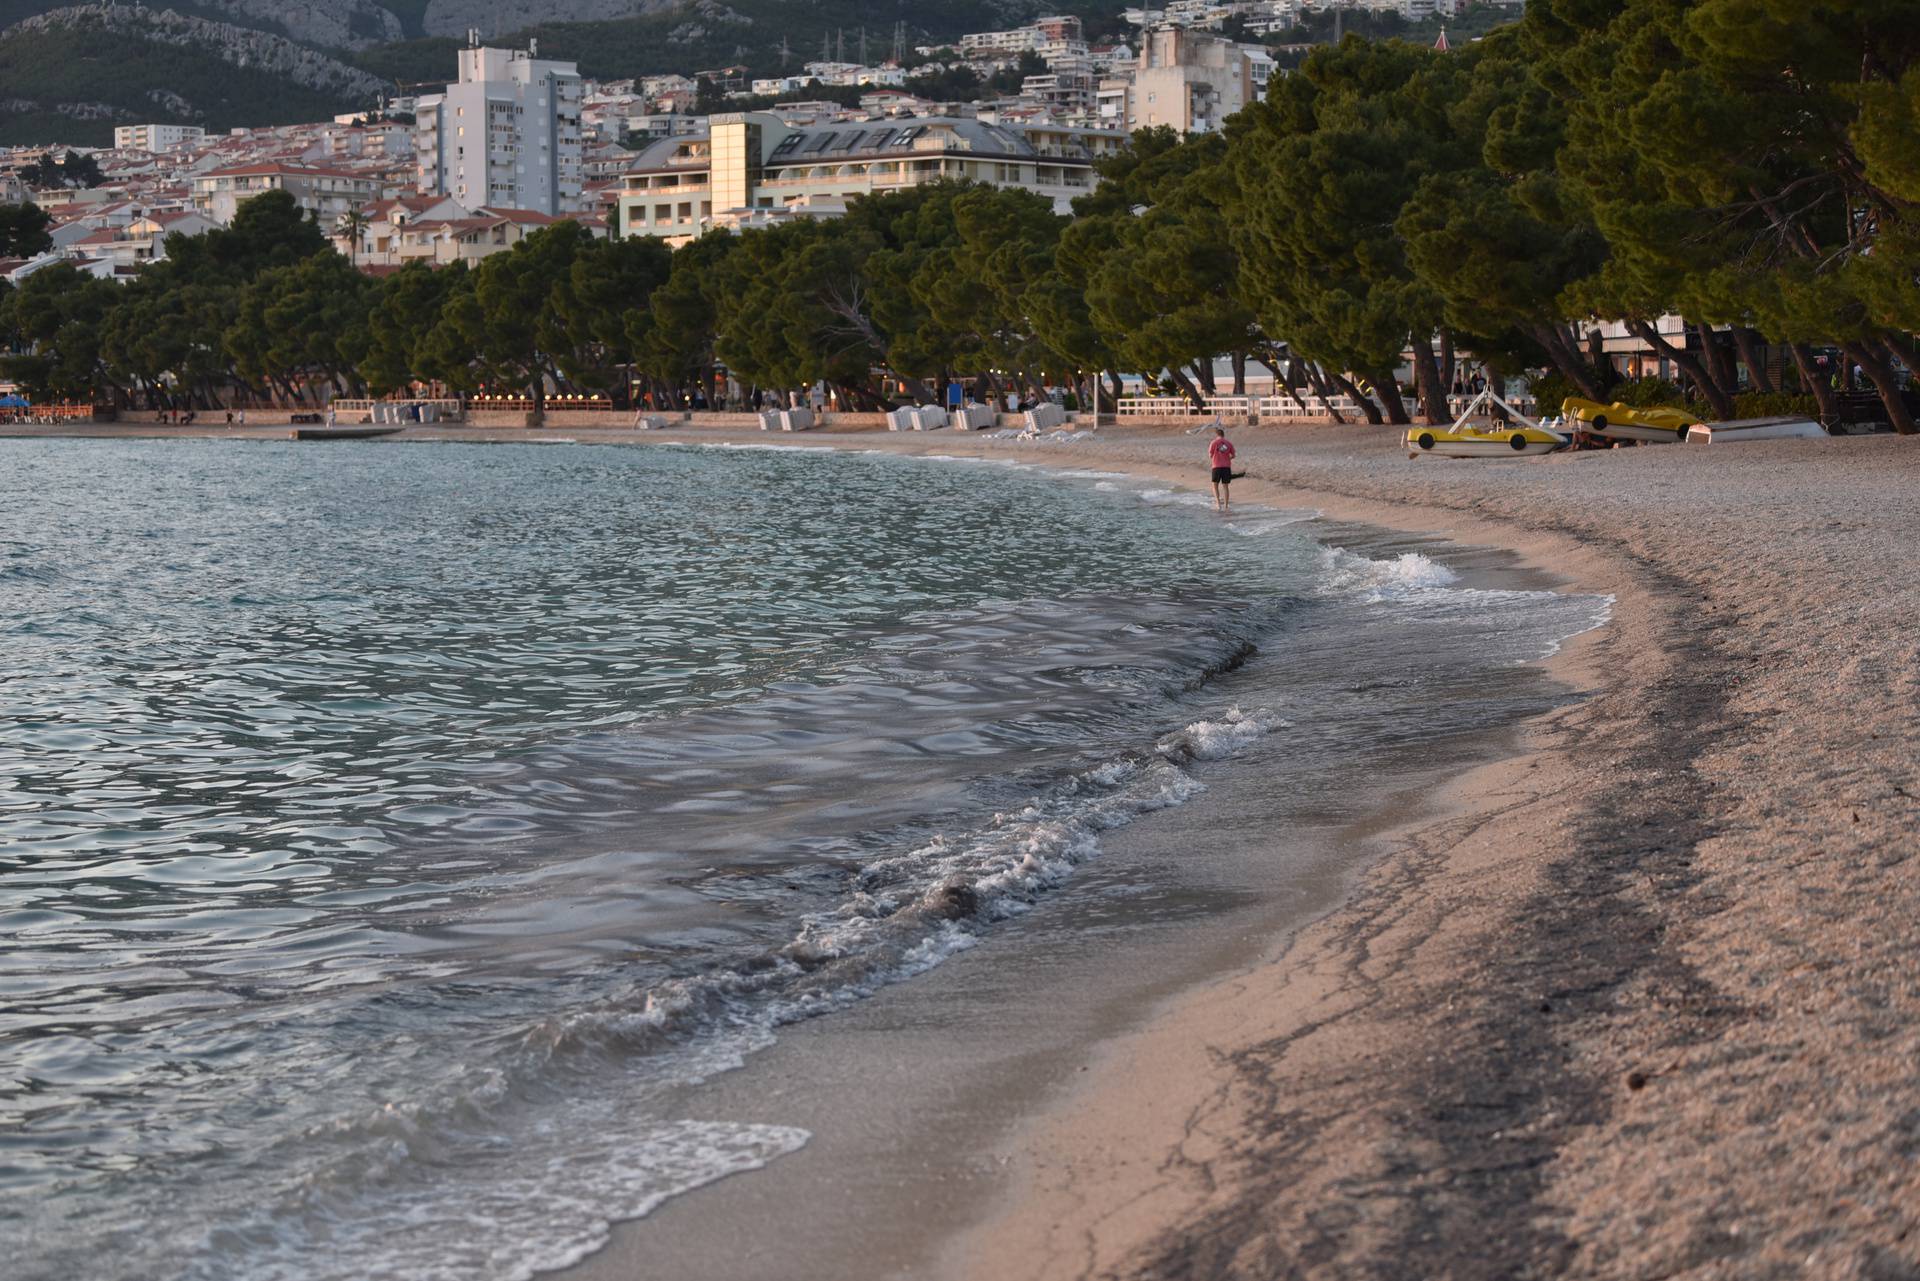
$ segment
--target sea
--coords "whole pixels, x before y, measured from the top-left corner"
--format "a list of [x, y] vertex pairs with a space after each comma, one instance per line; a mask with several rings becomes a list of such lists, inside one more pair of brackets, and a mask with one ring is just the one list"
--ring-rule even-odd
[[1275, 831], [1287, 824], [1289, 785], [1342, 751], [1451, 742], [1538, 710], [1513, 677], [1607, 617], [1604, 598], [1470, 582], [1438, 548], [1367, 554], [1303, 511], [1213, 512], [1207, 497], [1092, 468], [790, 448], [41, 440], [0, 443], [0, 1274], [14, 1280], [510, 1281], [573, 1262], [667, 1199], [779, 1160], [810, 1142], [800, 1127], [718, 1119], [697, 1106], [703, 1084], [739, 1068], [799, 1020], [820, 1020], [966, 954], [1074, 885], [1112, 832], [1176, 810], [1200, 818], [1219, 772], [1258, 761]]

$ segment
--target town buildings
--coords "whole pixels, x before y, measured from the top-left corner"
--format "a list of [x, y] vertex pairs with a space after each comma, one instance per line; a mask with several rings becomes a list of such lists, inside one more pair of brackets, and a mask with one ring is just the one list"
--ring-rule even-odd
[[115, 149], [154, 152], [166, 151], [201, 141], [207, 132], [202, 127], [174, 124], [142, 124], [115, 127]]
[[512, 51], [475, 46], [459, 50], [459, 78], [441, 94], [421, 96], [416, 103], [415, 141], [419, 190], [451, 196], [470, 205], [523, 208], [554, 216], [578, 209], [582, 193], [582, 80], [574, 63], [538, 60], [534, 50]]
[[230, 224], [242, 202], [270, 191], [285, 191], [324, 226], [330, 226], [343, 215], [381, 195], [381, 185], [372, 178], [349, 171], [270, 162], [217, 169], [193, 178], [192, 208], [219, 225]]
[[1118, 132], [1060, 125], [1025, 127], [960, 117], [915, 117], [879, 121], [863, 119], [796, 128], [769, 111], [713, 115], [705, 133], [660, 140], [636, 155], [618, 199], [617, 233], [655, 235], [679, 243], [715, 226], [757, 226], [794, 217], [837, 216], [854, 196], [951, 179], [965, 179], [1003, 187], [1019, 187], [1049, 197], [1062, 212], [1095, 184], [1094, 158], [1125, 145]]
[[[377, 273], [397, 269], [415, 261], [438, 267], [457, 262], [471, 263], [509, 249], [534, 232], [558, 222], [560, 218], [528, 210], [466, 207], [450, 196], [415, 194], [372, 202], [359, 210], [356, 218], [339, 224], [332, 238], [336, 249], [364, 270]], [[604, 234], [604, 223], [594, 227], [596, 234]]]
[[1271, 56], [1260, 46], [1246, 45], [1174, 25], [1145, 32], [1138, 61], [1125, 72], [1103, 80], [1096, 92], [1096, 115], [1101, 124], [1131, 132], [1149, 127], [1169, 127], [1180, 133], [1216, 132], [1227, 117], [1263, 96], [1276, 67]]

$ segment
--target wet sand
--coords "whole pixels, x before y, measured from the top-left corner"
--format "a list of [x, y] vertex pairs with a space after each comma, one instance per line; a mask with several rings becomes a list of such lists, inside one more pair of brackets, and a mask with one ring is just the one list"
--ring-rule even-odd
[[[1317, 871], [1276, 892], [1223, 868], [1224, 930], [1191, 947], [1177, 917], [1142, 924], [1133, 975], [1089, 952], [1050, 964], [1045, 922], [1024, 922], [973, 954], [818, 1026], [793, 1029], [736, 1079], [779, 1084], [763, 1107], [817, 1131], [810, 1151], [674, 1201], [577, 1270], [582, 1277], [1476, 1277], [1920, 1277], [1920, 799], [1920, 582], [1909, 545], [1920, 530], [1920, 451], [1893, 437], [1651, 448], [1530, 460], [1409, 460], [1386, 429], [1289, 427], [1235, 432], [1252, 478], [1235, 496], [1512, 552], [1618, 604], [1610, 626], [1551, 665], [1586, 696], [1530, 723], [1519, 742], [1475, 744], [1476, 769], [1407, 781], [1302, 858]], [[1202, 488], [1201, 436], [1136, 428], [1067, 448], [939, 434], [780, 437], [777, 442], [1004, 456], [1162, 475]], [[659, 433], [429, 429], [394, 438], [673, 440]], [[1151, 852], [1113, 858], [1151, 884]], [[1362, 845], [1374, 857], [1357, 883], [1341, 869]], [[805, 1075], [838, 1061], [838, 1080]]]

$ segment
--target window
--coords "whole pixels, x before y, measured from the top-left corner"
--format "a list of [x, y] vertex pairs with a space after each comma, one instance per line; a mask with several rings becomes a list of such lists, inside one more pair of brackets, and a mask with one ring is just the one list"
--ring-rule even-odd
[[678, 221], [687, 221], [691, 219], [692, 215], [692, 207], [691, 202], [681, 202], [678, 206]]
[[653, 221], [657, 223], [663, 223], [669, 220], [671, 207], [666, 204], [658, 204], [654, 206], [654, 212]]

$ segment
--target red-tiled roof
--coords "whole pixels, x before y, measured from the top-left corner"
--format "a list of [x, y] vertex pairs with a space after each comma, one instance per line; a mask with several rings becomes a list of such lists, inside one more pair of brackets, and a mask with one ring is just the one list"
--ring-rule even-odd
[[277, 161], [233, 166], [214, 170], [197, 176], [201, 178], [259, 176], [330, 177], [366, 181], [365, 175], [336, 169], [289, 165]]
[[512, 209], [484, 206], [475, 212], [500, 220], [519, 224], [541, 226], [557, 223], [560, 219], [536, 211], [521, 209]]

